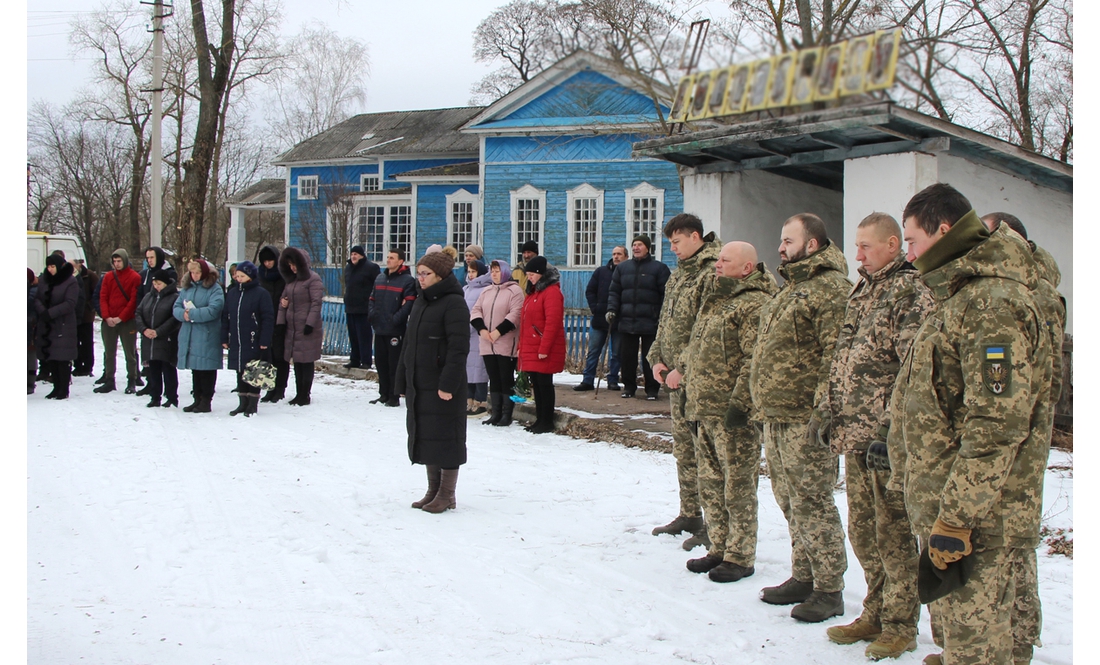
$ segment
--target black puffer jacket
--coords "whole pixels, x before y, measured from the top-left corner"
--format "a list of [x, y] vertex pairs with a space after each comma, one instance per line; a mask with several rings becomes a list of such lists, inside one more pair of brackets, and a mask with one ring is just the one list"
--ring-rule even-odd
[[344, 270], [344, 280], [345, 292], [344, 297], [345, 313], [350, 314], [369, 314], [369, 304], [375, 281], [381, 272], [379, 266], [368, 259], [362, 258], [358, 264], [354, 264], [349, 260]]
[[654, 259], [651, 254], [640, 260], [633, 258], [621, 262], [614, 270], [608, 298], [607, 310], [617, 312], [616, 322], [620, 333], [643, 335], [655, 335], [664, 298], [665, 286], [670, 276], [671, 272], [668, 266]]
[[[451, 274], [422, 292], [413, 305], [396, 373], [395, 392], [406, 396], [407, 411], [408, 453], [411, 462], [452, 468], [466, 463], [467, 385], [466, 364], [470, 339], [470, 315], [462, 289], [455, 276]], [[452, 394], [450, 401], [441, 399], [438, 390]]]
[[[285, 286], [285, 282], [279, 270], [278, 261], [281, 251], [271, 244], [262, 248], [259, 253], [257, 266], [259, 274], [259, 282], [262, 288], [271, 295], [273, 308], [277, 309]], [[276, 262], [272, 269], [266, 269], [262, 263], [268, 259]]]
[[375, 334], [383, 336], [400, 336], [405, 334], [407, 321], [417, 295], [417, 287], [409, 267], [403, 265], [392, 275], [388, 269], [382, 272], [375, 281], [370, 301], [369, 321]]
[[149, 266], [140, 272], [141, 282], [138, 288], [138, 297], [139, 303], [143, 300], [145, 295], [153, 291], [152, 282], [152, 274], [158, 267], [168, 273], [172, 280], [178, 280], [178, 275], [176, 269], [167, 259], [167, 255], [162, 248], [154, 246], [150, 248], [154, 251], [158, 261], [156, 266]]
[[[606, 264], [595, 269], [586, 287], [586, 298], [593, 316], [591, 327], [597, 330], [608, 330], [608, 325], [605, 317], [607, 310], [608, 300], [614, 271], [616, 266], [611, 258]], [[617, 322], [611, 329], [617, 329]]]
[[242, 284], [235, 284], [228, 289], [222, 316], [221, 342], [228, 346], [228, 369], [243, 369], [248, 362], [261, 357], [261, 347], [271, 348], [275, 318], [275, 312], [265, 290], [255, 281], [249, 281]]
[[[141, 353], [143, 361], [160, 361], [175, 366], [178, 360], [178, 332], [182, 323], [173, 316], [173, 308], [178, 295], [177, 281], [171, 279], [159, 293], [153, 287], [140, 302], [135, 315], [138, 334], [141, 340]], [[144, 336], [145, 329], [154, 329], [158, 335], [154, 340]]]
[[77, 356], [77, 307], [79, 286], [73, 274], [74, 270], [71, 263], [64, 263], [58, 270], [57, 275], [52, 275], [47, 271], [40, 274], [35, 306], [38, 315], [36, 347], [37, 356], [40, 360], [73, 361]]

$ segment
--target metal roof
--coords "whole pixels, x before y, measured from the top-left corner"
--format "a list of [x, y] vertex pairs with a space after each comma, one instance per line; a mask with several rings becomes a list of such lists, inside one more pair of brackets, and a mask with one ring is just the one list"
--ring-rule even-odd
[[1072, 192], [1073, 167], [999, 139], [889, 103], [872, 104], [810, 111], [781, 117], [751, 120], [634, 143], [633, 156], [659, 158], [693, 168], [699, 173], [731, 172], [761, 169], [839, 191], [843, 190], [844, 160], [883, 154], [906, 152], [948, 153], [1056, 190]]
[[283, 205], [286, 201], [286, 180], [282, 178], [270, 178], [261, 180], [251, 185], [242, 191], [230, 197], [227, 203], [234, 205], [254, 206], [263, 205]]
[[327, 130], [305, 140], [276, 158], [273, 163], [283, 165], [298, 162], [308, 162], [350, 159], [380, 155], [478, 152], [478, 137], [458, 132], [460, 127], [482, 111], [484, 107], [459, 107], [453, 108], [389, 112], [357, 115]]

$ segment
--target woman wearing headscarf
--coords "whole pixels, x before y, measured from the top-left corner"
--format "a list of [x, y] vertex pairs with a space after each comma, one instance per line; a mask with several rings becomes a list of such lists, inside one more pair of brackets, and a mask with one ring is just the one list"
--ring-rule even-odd
[[177, 368], [191, 370], [193, 403], [183, 408], [184, 412], [209, 413], [217, 379], [217, 371], [223, 367], [222, 347], [220, 343], [221, 317], [225, 301], [224, 292], [218, 280], [218, 274], [208, 262], [197, 257], [187, 263], [187, 273], [182, 277], [180, 294], [173, 306], [173, 315], [181, 324], [178, 341]]
[[[467, 373], [468, 393], [467, 416], [475, 417], [485, 413], [488, 409], [488, 386], [489, 376], [479, 350], [478, 331], [471, 327], [470, 350], [467, 359]], [[468, 308], [472, 308], [482, 292], [491, 282], [487, 267], [479, 262], [472, 265], [467, 263], [466, 283], [463, 287], [464, 298]], [[471, 256], [468, 247], [466, 257]]]
[[75, 268], [60, 255], [52, 254], [46, 259], [46, 269], [39, 278], [35, 304], [37, 314], [36, 345], [37, 356], [55, 386], [46, 399], [68, 399], [71, 373], [71, 362], [77, 358], [77, 304], [79, 297], [79, 287], [73, 274]]
[[514, 280], [508, 263], [502, 260], [493, 260], [490, 266], [489, 274], [491, 282], [481, 293], [471, 311], [471, 324], [478, 336], [477, 349], [483, 360], [489, 377], [489, 388], [491, 415], [483, 424], [502, 426], [510, 426], [515, 403], [510, 398], [513, 391], [518, 347], [518, 328], [520, 324], [524, 295], [518, 283]]
[[[147, 394], [152, 397], [146, 407], [164, 406], [166, 408], [178, 406], [178, 376], [176, 365], [178, 358], [178, 335], [181, 324], [173, 315], [175, 303], [179, 295], [174, 271], [153, 269], [150, 280], [150, 290], [139, 303], [136, 313], [137, 330], [142, 342], [142, 357], [147, 360], [149, 366]], [[162, 406], [162, 395], [166, 398]]]
[[525, 269], [528, 281], [526, 298], [523, 305], [520, 330], [519, 355], [519, 369], [527, 373], [532, 385], [536, 410], [536, 422], [524, 429], [533, 433], [545, 433], [554, 431], [555, 394], [553, 384], [553, 375], [564, 370], [566, 350], [564, 331], [564, 299], [560, 287], [560, 274], [543, 256], [536, 256], [526, 263]]
[[286, 285], [281, 298], [276, 321], [276, 325], [285, 324], [284, 359], [293, 364], [296, 388], [296, 396], [287, 403], [302, 406], [311, 404], [311, 389], [314, 377], [314, 363], [321, 358], [323, 332], [321, 315], [324, 289], [320, 276], [310, 269], [310, 260], [307, 251], [294, 247], [287, 247], [281, 253], [278, 265]]
[[228, 290], [222, 320], [222, 344], [229, 352], [228, 367], [237, 371], [238, 407], [230, 412], [231, 417], [243, 412], [246, 417], [256, 414], [260, 397], [259, 389], [245, 382], [243, 375], [248, 361], [269, 358], [271, 342], [275, 320], [274, 310], [269, 295], [258, 283], [259, 270], [251, 261], [243, 261], [238, 264], [233, 278], [234, 284]]
[[396, 373], [395, 392], [406, 397], [409, 459], [415, 464], [425, 464], [427, 471], [428, 489], [424, 497], [411, 505], [429, 512], [440, 513], [456, 506], [455, 493], [459, 466], [466, 462], [466, 424], [465, 403], [467, 387], [466, 364], [470, 343], [469, 314], [459, 282], [453, 274], [454, 260], [443, 252], [433, 252], [422, 257], [415, 267], [420, 290], [411, 310]]
[[[271, 297], [273, 311], [277, 312], [285, 284], [277, 264], [281, 251], [271, 244], [260, 249], [258, 256], [259, 263], [257, 267], [259, 276], [258, 281], [260, 285]], [[285, 338], [286, 324], [275, 326], [271, 346], [272, 363], [276, 369], [275, 386], [259, 401], [263, 402], [275, 403], [283, 399], [288, 381], [290, 364], [285, 358]]]

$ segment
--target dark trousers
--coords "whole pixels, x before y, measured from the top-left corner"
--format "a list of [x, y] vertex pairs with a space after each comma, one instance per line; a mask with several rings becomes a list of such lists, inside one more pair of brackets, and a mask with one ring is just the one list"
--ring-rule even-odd
[[379, 393], [384, 402], [399, 396], [392, 392], [395, 381], [403, 337], [399, 336], [392, 336], [376, 335], [375, 340], [375, 359], [379, 385]]
[[512, 357], [497, 355], [482, 355], [489, 377], [489, 393], [503, 393], [507, 399], [513, 392], [517, 359]]
[[28, 394], [33, 393], [35, 386], [36, 379], [38, 368], [38, 363], [35, 349], [28, 349]]
[[77, 357], [73, 369], [75, 373], [82, 374], [91, 374], [94, 367], [94, 338], [93, 323], [78, 323], [76, 329], [78, 346]]
[[367, 314], [346, 314], [346, 322], [351, 350], [349, 360], [349, 364], [353, 367], [369, 368], [373, 364], [372, 349], [373, 336], [371, 326]]
[[269, 393], [283, 397], [289, 380], [290, 364], [284, 357], [286, 325], [275, 326], [273, 333], [271, 351], [272, 356], [271, 361], [276, 369], [276, 378], [275, 387]]
[[192, 370], [192, 393], [196, 400], [201, 397], [212, 398], [215, 392], [217, 376], [217, 370]]
[[531, 383], [536, 409], [536, 424], [552, 425], [556, 397], [553, 382], [553, 374], [533, 372], [528, 371], [527, 374]]
[[482, 383], [468, 383], [467, 386], [469, 398], [476, 402], [483, 402], [487, 401], [488, 395], [488, 385], [487, 381]]
[[647, 358], [650, 348], [655, 339], [655, 335], [637, 335], [623, 332], [621, 336], [620, 355], [623, 389], [625, 393], [634, 394], [638, 386], [636, 381], [639, 350], [641, 354], [641, 361], [646, 395], [658, 395], [661, 386], [652, 375], [651, 368]]
[[296, 389], [296, 397], [309, 397], [314, 377], [315, 369], [314, 363], [310, 363], [294, 362], [294, 370]]
[[154, 360], [150, 360], [148, 382], [151, 397], [158, 398], [163, 396], [172, 401], [178, 400], [178, 375], [176, 367], [169, 362]]

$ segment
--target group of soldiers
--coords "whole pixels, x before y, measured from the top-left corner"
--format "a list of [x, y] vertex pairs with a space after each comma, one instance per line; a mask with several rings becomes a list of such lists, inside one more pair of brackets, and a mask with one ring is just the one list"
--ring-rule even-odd
[[1012, 214], [992, 213], [980, 219], [964, 195], [942, 182], [917, 193], [904, 208], [902, 228], [890, 214], [872, 213], [859, 224], [855, 240], [860, 279], [853, 288], [842, 251], [830, 242], [822, 219], [806, 212], [786, 219], [781, 230], [779, 287], [751, 244], [739, 241], [722, 245], [694, 214], [678, 214], [663, 229], [680, 263], [668, 282], [657, 335], [649, 354], [654, 376], [669, 389], [680, 494], [679, 517], [653, 534], [692, 532], [684, 548], [707, 543], [707, 555], [687, 561], [687, 568], [718, 582], [734, 582], [754, 574], [761, 439], [774, 495], [788, 523], [792, 552], [791, 578], [760, 593], [764, 603], [793, 606], [791, 617], [816, 623], [844, 613], [842, 593], [847, 565], [843, 527], [833, 495], [843, 454], [848, 505], [848, 534], [868, 584], [862, 612], [854, 623], [829, 627], [827, 637], [839, 645], [867, 642], [866, 657], [876, 660], [915, 650], [920, 603], [928, 603], [934, 642], [944, 651], [925, 657], [925, 665], [1029, 664], [1042, 625], [1036, 571], [1044, 474], [1061, 380], [1065, 303], [1056, 290], [1061, 276], [1051, 255], [1027, 240], [1025, 227]]

